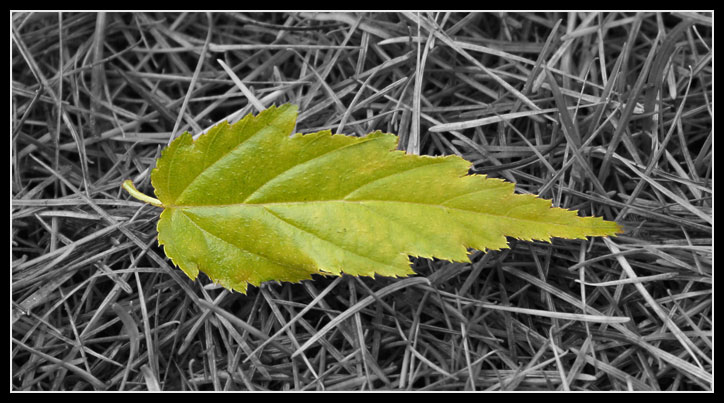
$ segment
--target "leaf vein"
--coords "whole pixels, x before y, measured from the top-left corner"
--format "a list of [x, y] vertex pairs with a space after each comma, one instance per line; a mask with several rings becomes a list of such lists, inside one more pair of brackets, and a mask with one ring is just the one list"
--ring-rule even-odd
[[423, 165], [410, 167], [402, 171], [397, 171], [384, 176], [383, 177], [375, 178], [370, 181], [360, 185], [360, 186], [341, 197], [341, 199], [346, 200], [349, 195], [359, 191], [359, 190], [376, 182], [393, 176], [398, 175], [404, 174], [417, 169], [426, 167], [446, 162], [441, 160], [442, 161], [436, 161], [432, 164]]
[[[184, 194], [196, 181], [202, 174], [210, 168], [222, 161], [230, 154], [237, 150], [241, 146], [246, 143], [250, 140], [256, 137], [261, 133], [267, 132], [273, 126], [273, 121], [268, 124], [270, 125], [261, 128], [254, 133], [225, 152], [209, 165], [202, 168], [197, 173], [187, 184], [177, 198], [181, 198]], [[192, 142], [192, 146], [196, 144], [196, 141]], [[220, 124], [225, 124], [223, 122]], [[229, 122], [225, 122], [227, 124]]]
[[446, 204], [456, 199], [471, 195], [471, 194], [487, 192], [497, 190], [499, 189], [491, 188], [484, 188], [486, 189], [481, 189], [473, 190], [457, 195], [451, 197], [447, 199], [443, 200], [439, 202], [441, 206], [449, 207]]
[[314, 237], [332, 245], [333, 246], [341, 250], [371, 261], [384, 266], [398, 270], [400, 269], [387, 263], [383, 261], [379, 261], [367, 256], [362, 255], [335, 243], [329, 240], [325, 239], [318, 235], [287, 220], [274, 213], [274, 212], [265, 207], [264, 207], [271, 215], [275, 217], [279, 220], [284, 223], [300, 230], [313, 236]]
[[[195, 220], [181, 210], [180, 212], [184, 214], [189, 220], [197, 228], [201, 231], [229, 245], [242, 251], [262, 258], [267, 261], [277, 265], [297, 270], [298, 267], [262, 254], [241, 247], [235, 244], [230, 242], [206, 229], [195, 221]], [[252, 267], [251, 270], [253, 274], [258, 274], [255, 267]]]
[[268, 184], [273, 181], [290, 171], [297, 169], [303, 169], [305, 168], [300, 168], [318, 159], [323, 157], [345, 149], [367, 143], [367, 142], [376, 140], [379, 138], [369, 139], [363, 139], [364, 141], [361, 141], [354, 143], [349, 144], [342, 147], [331, 150], [321, 154], [317, 155], [310, 159], [296, 164], [283, 171], [280, 172], [273, 177], [268, 179], [267, 181], [263, 183], [251, 192], [241, 203], [245, 203], [255, 195], [261, 190]]

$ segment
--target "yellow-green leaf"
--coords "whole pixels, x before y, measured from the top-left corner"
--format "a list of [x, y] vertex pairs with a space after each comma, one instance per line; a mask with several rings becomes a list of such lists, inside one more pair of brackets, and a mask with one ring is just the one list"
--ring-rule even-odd
[[588, 236], [610, 236], [622, 231], [618, 224], [595, 217], [579, 217], [575, 211], [551, 207], [551, 202], [532, 195], [514, 194], [514, 184], [480, 175], [467, 175], [471, 163], [457, 156], [434, 157], [409, 155], [395, 150], [398, 139], [394, 134], [375, 132], [361, 138], [333, 134], [329, 131], [291, 135], [296, 122], [296, 107], [292, 105], [270, 108], [256, 116], [249, 115], [234, 125], [221, 123], [194, 141], [190, 133], [184, 133], [163, 151], [150, 177], [158, 200], [144, 195], [145, 202], [164, 207], [158, 225], [158, 239], [168, 257], [194, 280], [200, 271], [227, 288], [246, 293], [247, 284], [257, 285], [270, 280], [295, 282], [311, 278], [312, 274], [405, 276], [414, 274], [410, 267], [409, 255], [465, 262], [469, 261], [467, 247], [482, 250], [507, 248], [507, 236], [525, 240], [548, 240], [552, 237], [584, 239]]

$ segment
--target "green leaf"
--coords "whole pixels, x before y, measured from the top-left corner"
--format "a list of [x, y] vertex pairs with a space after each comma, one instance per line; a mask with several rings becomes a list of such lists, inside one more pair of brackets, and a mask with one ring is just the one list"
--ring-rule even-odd
[[[158, 240], [168, 257], [194, 280], [200, 271], [227, 288], [246, 293], [247, 284], [257, 285], [270, 280], [297, 282], [318, 274], [326, 275], [403, 276], [412, 274], [408, 255], [468, 262], [468, 248], [495, 250], [508, 247], [506, 236], [527, 240], [549, 241], [551, 237], [578, 238], [614, 235], [622, 230], [616, 223], [596, 217], [579, 218], [575, 211], [551, 207], [551, 202], [532, 195], [514, 195], [514, 184], [480, 175], [467, 175], [471, 164], [458, 156], [437, 157], [408, 155], [396, 149], [398, 138], [392, 134], [375, 132], [361, 138], [333, 134], [329, 131], [291, 135], [296, 119], [296, 105], [269, 108], [257, 116], [249, 115], [234, 125], [222, 122], [194, 141], [190, 133], [184, 133], [163, 151], [150, 177], [158, 200], [143, 195], [145, 202], [164, 207], [158, 223]], [[138, 194], [129, 182], [127, 189]]]

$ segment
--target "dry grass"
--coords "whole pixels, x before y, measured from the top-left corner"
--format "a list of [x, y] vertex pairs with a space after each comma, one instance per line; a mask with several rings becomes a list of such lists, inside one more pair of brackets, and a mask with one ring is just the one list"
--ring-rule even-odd
[[[712, 13], [495, 13], [475, 14], [381, 13], [281, 14], [259, 13], [12, 13], [12, 390], [712, 390]], [[617, 238], [537, 243], [512, 241], [509, 251], [471, 254], [472, 264], [415, 259], [416, 277], [401, 280], [340, 277], [293, 284], [266, 284], [243, 295], [214, 287], [205, 277], [193, 283], [169, 262], [154, 241], [158, 209], [131, 200], [119, 187], [128, 177], [150, 195], [149, 173], [162, 147], [182, 131], [200, 132], [224, 118], [235, 119], [262, 106], [287, 102], [300, 104], [299, 132], [330, 129], [359, 136], [377, 129], [397, 133], [407, 152], [435, 155], [458, 153], [474, 163], [475, 171], [514, 181], [519, 191], [539, 194], [557, 205], [619, 221], [627, 231]]]

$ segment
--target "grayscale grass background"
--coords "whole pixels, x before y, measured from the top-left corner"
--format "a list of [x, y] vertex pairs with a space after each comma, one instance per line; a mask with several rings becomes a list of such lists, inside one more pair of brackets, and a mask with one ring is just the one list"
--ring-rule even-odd
[[[51, 13], [11, 12], [11, 340], [12, 391], [69, 390], [332, 390], [605, 391], [712, 391], [712, 195], [712, 97], [713, 13], [567, 13], [414, 13]], [[552, 243], [510, 241], [510, 249], [498, 252], [471, 251], [472, 265], [414, 258], [415, 277], [405, 279], [333, 277], [293, 284], [266, 283], [244, 295], [217, 288], [203, 275], [193, 283], [166, 258], [154, 239], [159, 209], [139, 203], [121, 190], [121, 181], [132, 178], [140, 190], [153, 194], [148, 178], [162, 147], [185, 130], [197, 134], [223, 119], [235, 120], [262, 107], [290, 102], [301, 106], [297, 132], [327, 130], [359, 136], [378, 129], [400, 135], [400, 147], [410, 153], [463, 156], [474, 163], [473, 171], [516, 182], [518, 192], [538, 194], [559, 206], [621, 222], [626, 232], [611, 239], [556, 240]]]

